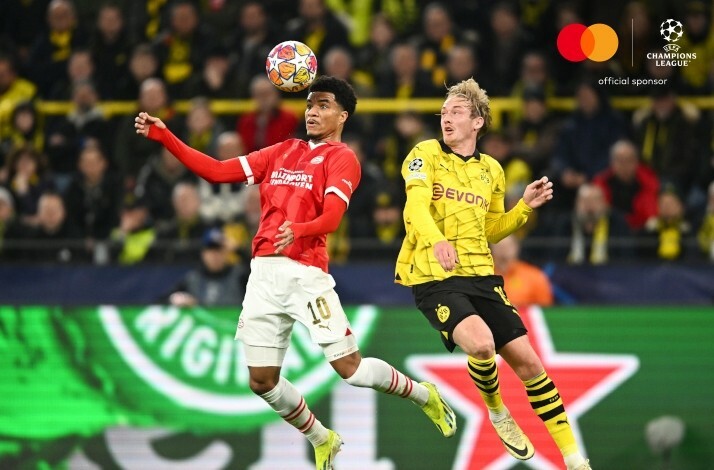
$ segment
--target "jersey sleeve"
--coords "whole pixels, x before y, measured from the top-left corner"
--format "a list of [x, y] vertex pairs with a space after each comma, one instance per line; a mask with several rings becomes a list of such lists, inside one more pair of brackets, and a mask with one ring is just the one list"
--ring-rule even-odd
[[353, 152], [348, 147], [340, 150], [329, 158], [326, 163], [325, 195], [333, 193], [343, 200], [348, 207], [354, 192], [359, 184], [361, 177], [361, 168], [359, 162]]
[[434, 177], [433, 158], [422, 146], [426, 144], [422, 143], [415, 146], [405, 159], [402, 166], [402, 175], [405, 181], [407, 199], [404, 211], [404, 219], [408, 231], [413, 230], [417, 233], [426, 246], [432, 246], [438, 242], [447, 240], [439, 229], [430, 212], [430, 207], [433, 190], [432, 186]]
[[403, 163], [401, 172], [407, 189], [413, 186], [422, 186], [431, 190], [433, 181], [433, 176], [434, 172], [432, 156], [423, 148], [424, 143], [416, 145], [410, 152], [405, 159]]
[[246, 184], [251, 185], [261, 183], [266, 177], [270, 167], [270, 163], [276, 154], [280, 152], [285, 144], [285, 141], [250, 153], [248, 155], [237, 157], [246, 175]]

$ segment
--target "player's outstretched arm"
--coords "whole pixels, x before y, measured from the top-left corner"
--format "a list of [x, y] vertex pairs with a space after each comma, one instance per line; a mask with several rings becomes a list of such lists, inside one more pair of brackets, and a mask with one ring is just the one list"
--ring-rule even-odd
[[137, 134], [161, 143], [165, 147], [191, 171], [211, 183], [238, 182], [245, 182], [247, 177], [239, 158], [235, 158], [223, 161], [217, 160], [203, 153], [188, 146], [175, 136], [159, 118], [152, 116], [145, 112], [140, 112], [135, 119], [135, 126]]
[[524, 190], [523, 199], [526, 204], [531, 208], [536, 208], [541, 206], [553, 198], [553, 183], [545, 176], [528, 185]]
[[276, 248], [275, 253], [279, 254], [297, 238], [327, 234], [336, 231], [347, 208], [347, 206], [343, 200], [332, 193], [326, 196], [325, 203], [322, 214], [310, 222], [296, 223], [287, 220], [278, 228], [277, 241], [273, 244]]

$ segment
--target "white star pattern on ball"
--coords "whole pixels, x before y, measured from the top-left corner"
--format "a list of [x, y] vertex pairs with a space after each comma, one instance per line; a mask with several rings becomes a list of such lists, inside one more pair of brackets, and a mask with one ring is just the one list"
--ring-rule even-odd
[[676, 42], [682, 37], [683, 33], [683, 25], [679, 21], [672, 19], [668, 19], [663, 21], [660, 27], [660, 34], [666, 41], [671, 42]]
[[266, 59], [266, 72], [271, 82], [278, 88], [284, 91], [291, 92], [297, 92], [306, 88], [311, 84], [315, 77], [317, 72], [317, 62], [316, 57], [312, 50], [306, 45], [300, 42], [289, 40], [276, 45], [271, 51]]

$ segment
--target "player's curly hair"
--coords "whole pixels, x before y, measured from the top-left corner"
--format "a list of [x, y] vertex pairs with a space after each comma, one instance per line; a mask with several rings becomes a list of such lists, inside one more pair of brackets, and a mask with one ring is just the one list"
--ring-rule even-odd
[[481, 135], [485, 134], [490, 127], [492, 121], [489, 98], [486, 92], [473, 78], [469, 78], [447, 88], [446, 100], [453, 97], [461, 97], [471, 103], [471, 118], [480, 116], [484, 119], [484, 123], [479, 133]]
[[330, 76], [321, 76], [313, 81], [309, 88], [308, 92], [326, 92], [333, 93], [335, 97], [335, 101], [348, 113], [348, 116], [352, 116], [355, 111], [357, 100], [354, 90], [350, 84], [344, 80]]

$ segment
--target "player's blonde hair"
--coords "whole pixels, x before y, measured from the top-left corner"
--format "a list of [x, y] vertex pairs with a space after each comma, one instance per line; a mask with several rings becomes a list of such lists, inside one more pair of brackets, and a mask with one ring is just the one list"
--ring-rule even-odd
[[473, 78], [469, 78], [447, 88], [446, 99], [457, 97], [467, 100], [471, 105], [471, 118], [479, 116], [483, 118], [484, 122], [479, 134], [482, 135], [489, 129], [492, 121], [489, 98], [485, 90], [481, 88], [477, 82]]

